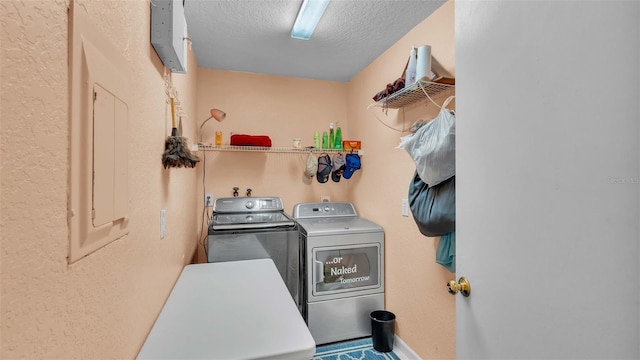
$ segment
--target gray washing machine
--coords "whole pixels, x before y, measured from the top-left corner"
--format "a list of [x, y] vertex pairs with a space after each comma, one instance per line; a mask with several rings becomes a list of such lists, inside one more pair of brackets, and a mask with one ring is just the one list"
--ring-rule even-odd
[[371, 311], [384, 309], [384, 232], [382, 227], [358, 215], [352, 203], [323, 202], [319, 203], [305, 203], [294, 205], [293, 216], [299, 226], [300, 238], [302, 275], [302, 297], [303, 315], [316, 344], [322, 344], [369, 336], [371, 332], [369, 315]]
[[299, 265], [300, 253], [298, 228], [296, 222], [285, 212], [282, 200], [278, 197], [232, 197], [215, 199], [214, 210], [210, 220], [205, 249], [209, 263], [271, 258], [301, 312], [302, 312], [300, 279], [301, 269]]

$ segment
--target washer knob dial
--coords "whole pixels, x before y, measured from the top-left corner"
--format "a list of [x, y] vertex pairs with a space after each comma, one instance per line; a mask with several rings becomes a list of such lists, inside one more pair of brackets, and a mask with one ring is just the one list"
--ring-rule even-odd
[[253, 201], [248, 201], [247, 203], [246, 201], [245, 207], [248, 209], [252, 209], [255, 205]]
[[324, 207], [324, 211], [326, 212], [330, 212], [331, 208], [331, 207], [327, 205]]

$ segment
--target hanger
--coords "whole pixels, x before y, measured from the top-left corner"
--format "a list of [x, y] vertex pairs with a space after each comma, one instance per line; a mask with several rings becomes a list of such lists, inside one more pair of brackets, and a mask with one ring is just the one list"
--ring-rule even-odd
[[452, 100], [455, 99], [455, 95], [451, 95], [453, 96], [450, 96], [444, 101], [442, 107], [440, 108], [444, 108], [451, 112], [454, 116], [455, 114], [455, 110], [451, 109], [448, 109], [447, 107]]
[[[422, 90], [426, 96], [430, 101], [432, 103], [441, 110], [444, 106], [445, 109], [451, 100], [455, 98], [455, 95], [453, 95], [449, 97], [444, 101], [442, 106], [435, 102], [427, 92], [426, 90], [420, 81], [417, 82]], [[449, 110], [452, 111], [453, 113], [453, 110]]]

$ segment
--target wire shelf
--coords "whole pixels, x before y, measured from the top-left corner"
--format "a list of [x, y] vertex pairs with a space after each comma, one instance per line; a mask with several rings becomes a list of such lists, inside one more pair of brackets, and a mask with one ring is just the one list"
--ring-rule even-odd
[[362, 156], [362, 150], [329, 149], [305, 148], [281, 147], [269, 147], [249, 146], [219, 145], [197, 144], [192, 146], [192, 151], [207, 151], [230, 152], [243, 152], [266, 153], [276, 153], [299, 154], [304, 154], [313, 153], [317, 154], [326, 153], [348, 153], [355, 152]]
[[393, 109], [398, 109], [415, 102], [427, 99], [425, 95], [425, 91], [429, 96], [434, 97], [443, 92], [455, 89], [455, 85], [446, 84], [419, 80], [417, 82], [408, 87], [394, 93], [375, 103], [375, 104], [384, 108]]

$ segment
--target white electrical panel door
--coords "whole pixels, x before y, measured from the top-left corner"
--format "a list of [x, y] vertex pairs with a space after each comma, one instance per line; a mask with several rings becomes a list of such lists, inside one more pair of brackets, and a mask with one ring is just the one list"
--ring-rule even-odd
[[128, 111], [130, 70], [127, 62], [116, 47], [111, 44], [107, 36], [94, 27], [85, 11], [72, 3], [71, 22], [72, 28], [70, 45], [71, 49], [70, 69], [71, 77], [70, 175], [70, 198], [69, 207], [70, 239], [69, 262], [72, 263], [116, 240], [128, 234], [128, 204], [129, 200], [128, 185]]

